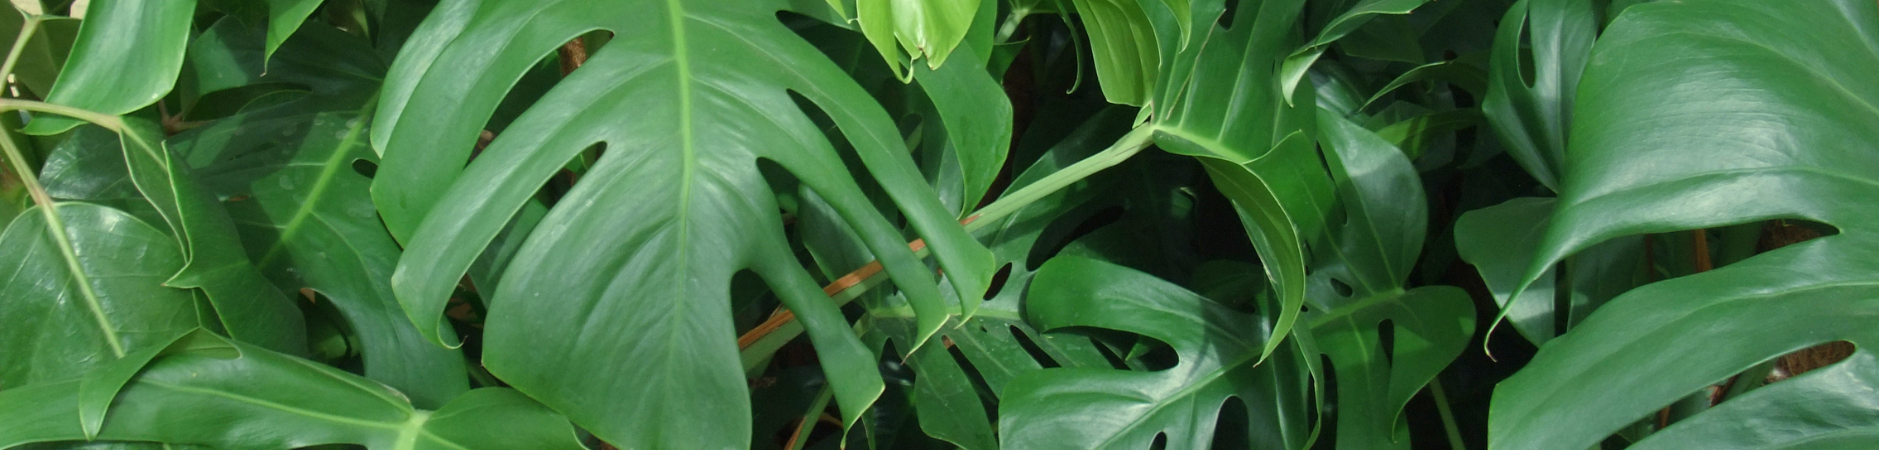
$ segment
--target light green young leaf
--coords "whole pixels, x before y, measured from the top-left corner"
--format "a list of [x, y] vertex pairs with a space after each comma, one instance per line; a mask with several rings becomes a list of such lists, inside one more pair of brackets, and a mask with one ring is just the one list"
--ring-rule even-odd
[[856, 0], [856, 18], [863, 33], [881, 54], [896, 75], [906, 77], [912, 74], [903, 72], [900, 53], [903, 49], [915, 61], [925, 58], [930, 69], [939, 69], [964, 38], [983, 0], [955, 0], [939, 1], [917, 0]]
[[1106, 98], [1113, 103], [1140, 106], [1149, 104], [1157, 85], [1159, 73], [1171, 58], [1173, 51], [1183, 49], [1191, 36], [1192, 24], [1199, 20], [1206, 26], [1213, 19], [1194, 15], [1189, 6], [1189, 0], [1072, 0], [1072, 4], [1090, 38], [1090, 43], [1098, 80]]

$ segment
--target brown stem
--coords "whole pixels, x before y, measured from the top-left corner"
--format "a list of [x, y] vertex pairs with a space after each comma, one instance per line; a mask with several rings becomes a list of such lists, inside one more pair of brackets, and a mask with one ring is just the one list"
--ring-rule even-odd
[[[740, 350], [745, 349], [782, 326], [794, 320], [794, 314], [787, 309], [780, 308], [768, 319], [740, 337], [738, 343]], [[824, 287], [824, 295], [834, 296], [865, 281], [881, 272], [883, 268], [880, 262], [876, 261], [868, 264], [835, 280]], [[923, 239], [917, 239], [909, 243], [909, 251], [918, 252], [923, 250], [927, 247]], [[969, 224], [979, 217], [976, 215], [961, 221], [962, 225]]]
[[1694, 253], [1695, 271], [1698, 273], [1706, 272], [1713, 268], [1707, 241], [1707, 234], [1705, 229], [1698, 229], [1693, 231], [1694, 243]]
[[565, 76], [571, 73], [576, 69], [583, 65], [588, 56], [586, 47], [582, 38], [578, 37], [561, 46], [558, 50], [561, 72]]

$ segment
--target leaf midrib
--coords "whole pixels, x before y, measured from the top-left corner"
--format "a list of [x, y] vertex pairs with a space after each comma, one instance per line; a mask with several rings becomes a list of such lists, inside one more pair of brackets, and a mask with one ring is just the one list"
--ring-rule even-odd
[[356, 116], [349, 125], [346, 134], [324, 164], [308, 195], [280, 231], [279, 237], [261, 259], [255, 263], [256, 267], [266, 268], [285, 251], [289, 243], [320, 204], [339, 172], [339, 168], [344, 165], [349, 150], [353, 149], [363, 135], [362, 130], [367, 118], [363, 116]]
[[394, 443], [394, 450], [407, 450], [416, 448], [416, 438], [420, 437], [459, 450], [468, 450], [466, 447], [431, 433], [425, 426], [431, 416], [429, 411], [415, 410], [405, 405], [391, 404], [411, 416], [404, 423], [390, 423], [359, 419], [325, 413], [291, 406], [258, 398], [211, 389], [180, 385], [145, 379], [136, 383], [186, 393], [211, 396], [271, 409], [287, 413], [340, 424], [389, 430], [396, 430], [398, 434]]
[[[696, 168], [696, 145], [691, 64], [687, 40], [685, 12], [680, 0], [666, 0], [668, 26], [672, 41], [672, 62], [674, 66], [679, 126], [681, 154], [680, 188], [677, 197], [678, 210], [674, 219], [677, 225], [676, 248], [680, 249], [675, 256], [674, 267], [679, 267], [682, 273], [689, 270], [689, 253], [685, 251], [689, 246], [691, 190]], [[684, 306], [690, 298], [689, 291], [690, 283], [681, 280], [673, 285], [676, 294], [669, 303], [674, 316], [684, 315], [690, 311]], [[685, 386], [673, 386], [674, 377], [662, 377], [667, 404], [672, 404], [670, 394], [686, 391]], [[679, 345], [677, 333], [666, 333], [665, 354], [674, 355]], [[681, 324], [688, 322], [684, 317], [674, 317], [673, 322]]]

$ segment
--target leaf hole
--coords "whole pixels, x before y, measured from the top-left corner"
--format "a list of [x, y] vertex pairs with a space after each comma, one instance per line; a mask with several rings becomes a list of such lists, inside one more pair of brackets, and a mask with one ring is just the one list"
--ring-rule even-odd
[[1037, 242], [1044, 245], [1034, 245], [1026, 258], [1027, 267], [1041, 267], [1043, 263], [1060, 252], [1071, 243], [1100, 229], [1118, 222], [1123, 218], [1125, 210], [1122, 206], [1116, 205], [1099, 209], [1080, 215], [1075, 212], [1068, 214], [1047, 226], [1040, 236]]
[[983, 296], [983, 300], [991, 300], [1000, 294], [1005, 285], [1009, 282], [1009, 278], [1013, 268], [1012, 263], [1006, 263], [994, 273], [987, 291]]
[[1827, 236], [1839, 234], [1839, 230], [1831, 225], [1802, 219], [1779, 219], [1766, 222], [1760, 232], [1757, 242], [1757, 252], [1765, 252]]
[[1347, 298], [1352, 296], [1354, 293], [1354, 288], [1345, 282], [1336, 278], [1329, 278], [1329, 283], [1336, 295]]
[[378, 167], [377, 163], [363, 159], [356, 159], [350, 164], [353, 170], [360, 175], [369, 179], [374, 178]]
[[1239, 12], [1240, 0], [1226, 0], [1224, 3], [1224, 10], [1217, 21], [1219, 27], [1226, 30], [1231, 30], [1234, 23], [1239, 19], [1236, 17]]
[[1023, 348], [1030, 357], [1036, 361], [1044, 368], [1054, 368], [1062, 366], [1056, 360], [1048, 355], [1037, 343], [1033, 341], [1032, 336], [1026, 333], [1021, 329], [1014, 325], [1008, 327], [1010, 333], [1021, 348]]
[[554, 47], [543, 49], [541, 55], [507, 90], [503, 97], [481, 129], [500, 134], [521, 115], [532, 108], [536, 103], [563, 80], [559, 51], [560, 45]]
[[1244, 401], [1237, 396], [1230, 396], [1221, 406], [1216, 418], [1215, 433], [1212, 437], [1211, 449], [1221, 450], [1230, 449], [1254, 449], [1250, 437], [1250, 432], [1245, 425], [1251, 420], [1248, 413], [1248, 408]]
[[953, 359], [962, 369], [979, 395], [981, 406], [992, 423], [997, 423], [997, 410], [996, 397], [982, 373], [973, 365], [960, 348], [948, 339], [945, 346]]
[[1849, 341], [1833, 341], [1782, 355], [1776, 361], [1765, 381], [1776, 382], [1797, 376], [1841, 362], [1851, 356], [1857, 348]]
[[1379, 346], [1386, 362], [1393, 364], [1394, 352], [1394, 333], [1396, 329], [1391, 319], [1385, 319], [1378, 324], [1377, 329], [1377, 337]]

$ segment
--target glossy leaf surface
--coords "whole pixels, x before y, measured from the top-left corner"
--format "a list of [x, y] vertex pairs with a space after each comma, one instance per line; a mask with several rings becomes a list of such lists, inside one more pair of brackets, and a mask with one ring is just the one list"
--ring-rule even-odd
[[[1298, 308], [1304, 304], [1306, 268], [1304, 239], [1323, 230], [1322, 214], [1307, 211], [1328, 209], [1333, 193], [1313, 145], [1316, 118], [1312, 89], [1302, 89], [1289, 99], [1283, 96], [1278, 65], [1300, 41], [1293, 31], [1305, 3], [1301, 0], [1281, 0], [1246, 5], [1233, 11], [1233, 27], [1216, 24], [1225, 6], [1218, 1], [1193, 4], [1192, 33], [1185, 37], [1173, 33], [1184, 30], [1165, 19], [1156, 28], [1161, 53], [1176, 56], [1163, 59], [1153, 123], [1156, 144], [1169, 152], [1199, 157], [1222, 193], [1232, 200], [1284, 309], [1276, 318], [1271, 339], [1264, 340], [1263, 354], [1275, 351], [1296, 322]], [[1205, 43], [1181, 48], [1180, 42]]]
[[[1405, 289], [1411, 269], [1421, 254], [1427, 225], [1426, 202], [1417, 173], [1402, 152], [1372, 132], [1322, 109], [1318, 115], [1326, 163], [1336, 186], [1344, 221], [1325, 219], [1330, 225], [1323, 240], [1312, 240], [1315, 266], [1311, 278], [1310, 312], [1304, 318], [1311, 326], [1313, 346], [1329, 358], [1332, 377], [1319, 376], [1321, 380], [1336, 379], [1337, 448], [1407, 448], [1410, 443], [1407, 418], [1402, 413], [1409, 400], [1464, 351], [1474, 330], [1474, 307], [1464, 291], [1450, 286], [1429, 286]], [[1381, 338], [1384, 326], [1390, 328], [1388, 346]]]
[[[749, 420], [726, 298], [731, 274], [747, 267], [760, 275], [805, 323], [845, 410], [862, 410], [882, 390], [871, 355], [790, 254], [770, 191], [755, 163], [760, 158], [775, 162], [827, 199], [861, 234], [917, 310], [922, 338], [935, 333], [948, 313], [929, 270], [911, 255], [900, 233], [871, 208], [829, 144], [789, 95], [793, 91], [829, 114], [934, 253], [957, 291], [979, 296], [991, 273], [989, 252], [970, 240], [924, 185], [882, 109], [824, 56], [777, 21], [773, 2], [451, 2], [442, 3], [417, 33], [393, 69], [372, 136], [385, 156], [374, 185], [374, 197], [390, 229], [409, 243], [392, 285], [421, 332], [440, 342], [441, 306], [466, 269], [536, 189], [577, 152], [603, 142], [608, 152], [543, 220], [512, 261], [491, 301], [484, 361], [493, 373], [609, 441], [621, 446], [744, 447]], [[503, 90], [540, 55], [596, 27], [620, 34], [513, 124], [464, 171], [457, 170]], [[685, 423], [711, 432], [668, 427]]]
[[1292, 447], [1303, 444], [1308, 423], [1306, 373], [1289, 349], [1258, 365], [1270, 321], [1233, 311], [1211, 300], [1141, 272], [1079, 256], [1060, 256], [1045, 263], [1032, 283], [1026, 305], [1028, 319], [1046, 332], [1065, 327], [1093, 327], [1137, 333], [1171, 345], [1180, 360], [1174, 367], [1154, 372], [1125, 371], [1105, 368], [1056, 368], [1022, 374], [1007, 386], [999, 411], [1001, 444], [1007, 448], [1122, 449], [1146, 448], [1164, 432], [1170, 447], [1203, 448], [1212, 440], [1217, 417], [1230, 396], [1241, 400], [1261, 446]]
[[[1759, 412], [1769, 425], [1794, 424], [1794, 428], [1759, 428], [1741, 444], [1816, 441], [1823, 446], [1873, 446], [1870, 423], [1839, 421], [1826, 413], [1844, 402], [1864, 402], [1873, 385], [1854, 373], [1871, 360], [1873, 274], [1863, 267], [1875, 258], [1873, 173], [1879, 173], [1873, 142], [1879, 142], [1879, 88], [1867, 81], [1879, 68], [1879, 4], [1855, 0], [1788, 3], [1712, 0], [1635, 5], [1613, 23], [1596, 47], [1579, 89], [1569, 163], [1558, 210], [1525, 277], [1529, 282], [1562, 257], [1613, 237], [1790, 217], [1804, 218], [1837, 226], [1841, 233], [1762, 254], [1717, 270], [1645, 286], [1610, 301], [1578, 327], [1544, 347], [1526, 369], [1497, 387], [1489, 437], [1495, 448], [1581, 448], [1675, 400], [1772, 357], [1826, 341], [1847, 340], [1861, 347], [1844, 363], [1739, 398], [1745, 408], [1784, 392], [1796, 399], [1852, 394], [1831, 402], [1795, 402]], [[1679, 432], [1680, 423], [1645, 443], [1667, 449], [1714, 441]], [[1700, 429], [1742, 414], [1731, 402], [1690, 419], [1690, 427]]]
[[[58, 79], [46, 95], [48, 102], [114, 115], [128, 113], [152, 104], [171, 90], [181, 67], [196, 4], [196, 0], [96, 0], [89, 5], [86, 18], [81, 24], [72, 50]], [[82, 123], [74, 119], [59, 117], [48, 117], [35, 120], [25, 131], [30, 134], [52, 134], [68, 130]]]
[[[203, 334], [181, 351], [158, 359], [142, 370], [118, 396], [106, 418], [100, 440], [153, 441], [231, 448], [292, 448], [335, 443], [358, 444], [374, 449], [419, 449], [582, 448], [567, 420], [515, 391], [495, 388], [470, 391], [435, 411], [415, 410], [399, 392], [348, 373], [256, 347]], [[27, 386], [0, 392], [0, 448], [24, 443], [79, 440], [73, 382]], [[188, 407], [189, 414], [176, 414], [174, 408]]]
[[200, 181], [159, 139], [160, 133], [154, 124], [136, 120], [121, 122], [119, 139], [131, 181], [170, 226], [170, 233], [182, 247], [188, 262], [166, 285], [184, 288], [199, 288], [213, 305], [231, 337], [292, 354], [306, 353], [306, 337], [302, 315], [289, 298], [263, 278], [246, 254], [232, 220], [222, 206]]
[[133, 352], [165, 345], [168, 339], [200, 325], [195, 296], [188, 290], [163, 286], [163, 282], [183, 266], [185, 260], [172, 237], [121, 211], [85, 203], [62, 203], [57, 209], [74, 258], [68, 260], [41, 213], [31, 209], [10, 224], [0, 239], [0, 273], [9, 274], [0, 285], [0, 320], [7, 324], [0, 336], [0, 389], [45, 382], [69, 380]]
[[1567, 132], [1571, 125], [1577, 88], [1598, 31], [1597, 12], [1590, 0], [1524, 0], [1514, 5], [1501, 20], [1493, 45], [1487, 95], [1482, 104], [1482, 110], [1512, 157], [1545, 186], [1557, 190], [1568, 143]]

